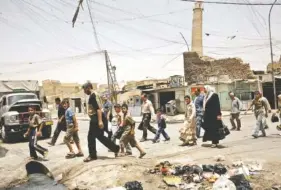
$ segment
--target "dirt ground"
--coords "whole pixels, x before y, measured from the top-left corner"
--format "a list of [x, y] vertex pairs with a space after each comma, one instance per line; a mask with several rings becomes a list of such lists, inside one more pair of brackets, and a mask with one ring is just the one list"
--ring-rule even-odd
[[[241, 161], [254, 160], [263, 163], [263, 171], [254, 176], [251, 180], [254, 190], [262, 190], [269, 189], [276, 184], [281, 184], [280, 179], [281, 175], [281, 154], [280, 150], [281, 142], [281, 136], [277, 134], [276, 129], [272, 124], [267, 132], [268, 136], [263, 138], [253, 139], [251, 136], [252, 127], [255, 122], [251, 116], [242, 117], [243, 128], [241, 132], [233, 131], [222, 143], [226, 148], [216, 149], [210, 148], [207, 144], [203, 144], [198, 139], [198, 145], [193, 147], [179, 147], [178, 132], [182, 124], [169, 125], [167, 131], [171, 138], [171, 142], [163, 142], [156, 144], [152, 144], [150, 140], [141, 144], [148, 154], [142, 159], [135, 158], [139, 155], [134, 148], [132, 157], [114, 158], [112, 153], [107, 152], [107, 149], [101, 145], [98, 144], [99, 160], [88, 163], [83, 163], [82, 158], [77, 158], [69, 160], [63, 159], [67, 151], [65, 145], [58, 144], [54, 147], [50, 147], [50, 160], [42, 163], [52, 171], [53, 175], [70, 189], [84, 189], [103, 190], [118, 186], [123, 186], [126, 182], [135, 180], [139, 181], [143, 184], [144, 190], [157, 190], [162, 189], [173, 190], [177, 188], [167, 186], [163, 181], [161, 176], [153, 174], [149, 174], [147, 171], [152, 168], [161, 161], [167, 160], [171, 163], [176, 162], [182, 164], [212, 164], [216, 163], [214, 157], [220, 155], [225, 157], [223, 164], [230, 165], [235, 161], [243, 160]], [[1, 144], [7, 151], [5, 157], [0, 158], [0, 187], [6, 187], [23, 182], [27, 179], [25, 169], [26, 158], [28, 157], [28, 149], [27, 142], [14, 144]], [[87, 153], [87, 121], [85, 124], [81, 123], [80, 138], [82, 142], [84, 152]], [[48, 140], [44, 140], [39, 143], [45, 146]], [[227, 117], [224, 122], [229, 125]], [[141, 136], [139, 131], [137, 131], [137, 136]], [[58, 140], [62, 141], [63, 135]]]

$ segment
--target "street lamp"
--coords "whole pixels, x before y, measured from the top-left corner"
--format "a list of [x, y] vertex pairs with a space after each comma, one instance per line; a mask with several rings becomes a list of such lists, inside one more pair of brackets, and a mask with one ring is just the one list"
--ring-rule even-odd
[[272, 69], [272, 76], [273, 86], [274, 102], [275, 110], [277, 107], [276, 92], [275, 78], [274, 74], [274, 70], [273, 55], [272, 39], [271, 32], [271, 13], [274, 5], [276, 4], [277, 0], [275, 0], [273, 4], [272, 4], [270, 9], [268, 18], [269, 26], [269, 32], [270, 48], [271, 59]]

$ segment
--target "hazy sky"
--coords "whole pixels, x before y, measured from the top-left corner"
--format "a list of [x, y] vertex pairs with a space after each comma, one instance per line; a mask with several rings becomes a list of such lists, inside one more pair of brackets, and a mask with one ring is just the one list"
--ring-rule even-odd
[[[73, 29], [71, 21], [77, 5], [77, 0], [0, 0], [0, 7], [0, 79], [35, 79], [39, 80], [50, 79], [56, 79], [67, 82], [82, 82], [89, 80], [96, 82], [106, 82], [105, 62], [103, 53], [97, 53], [98, 48], [94, 37], [86, 2], [83, 3], [84, 10], [80, 10], [76, 25]], [[116, 75], [118, 80], [139, 80], [148, 77], [155, 78], [166, 77], [176, 74], [183, 74], [183, 61], [182, 54], [187, 48], [179, 32], [184, 35], [190, 46], [191, 44], [192, 14], [193, 3], [174, 0], [89, 0], [92, 13], [95, 21], [101, 48], [108, 51], [112, 64], [117, 67]], [[241, 57], [245, 62], [250, 63], [253, 69], [264, 69], [270, 60], [268, 33], [268, 18], [269, 6], [241, 6], [205, 4], [204, 9], [203, 31], [211, 35], [204, 35], [204, 55], [216, 58], [233, 57]], [[272, 31], [275, 59], [279, 59], [281, 52], [281, 6], [274, 6], [272, 14]], [[273, 0], [222, 0], [233, 2], [273, 2]], [[232, 41], [227, 37], [236, 35]]]

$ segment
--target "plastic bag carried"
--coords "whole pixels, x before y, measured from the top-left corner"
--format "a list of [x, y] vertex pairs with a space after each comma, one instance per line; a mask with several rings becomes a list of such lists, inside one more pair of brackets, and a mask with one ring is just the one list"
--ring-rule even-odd
[[271, 122], [274, 123], [279, 122], [279, 119], [277, 115], [275, 114], [277, 113], [273, 113], [271, 118]]
[[231, 181], [226, 178], [228, 177], [222, 176], [213, 184], [213, 186], [212, 190], [236, 190], [236, 188], [235, 184]]

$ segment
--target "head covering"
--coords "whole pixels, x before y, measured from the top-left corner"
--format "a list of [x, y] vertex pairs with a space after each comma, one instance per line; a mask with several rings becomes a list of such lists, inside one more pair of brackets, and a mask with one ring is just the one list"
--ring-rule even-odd
[[204, 88], [205, 88], [207, 92], [204, 98], [203, 106], [203, 110], [205, 110], [206, 103], [215, 92], [215, 89], [212, 87], [208, 85], [204, 86]]
[[234, 96], [234, 93], [232, 92], [230, 92], [229, 95]]
[[204, 88], [206, 89], [207, 93], [213, 92], [214, 94], [215, 90], [215, 89], [209, 85], [205, 85]]
[[115, 103], [114, 108], [121, 108], [121, 105], [120, 104], [116, 104]]

